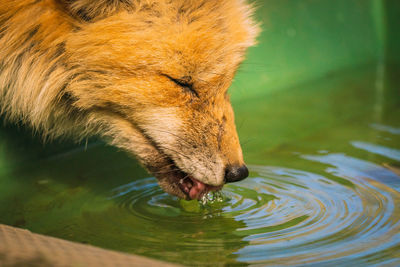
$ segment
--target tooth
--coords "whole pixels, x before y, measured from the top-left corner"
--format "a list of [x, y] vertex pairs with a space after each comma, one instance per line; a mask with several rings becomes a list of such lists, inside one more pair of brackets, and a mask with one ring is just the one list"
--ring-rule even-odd
[[184, 178], [180, 179], [179, 183], [182, 184], [183, 184], [184, 179], [182, 179]]

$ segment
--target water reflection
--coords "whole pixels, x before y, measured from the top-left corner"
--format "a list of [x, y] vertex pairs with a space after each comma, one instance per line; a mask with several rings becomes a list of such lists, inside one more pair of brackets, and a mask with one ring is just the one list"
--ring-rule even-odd
[[395, 173], [388, 169], [374, 163], [364, 160], [359, 159], [342, 154], [327, 154], [329, 155], [319, 156], [306, 155], [302, 157], [309, 160], [320, 162], [327, 164], [332, 167], [326, 167], [326, 172], [338, 177], [347, 179], [353, 182], [356, 181], [359, 183], [367, 182], [369, 179], [374, 180], [377, 182], [385, 184], [389, 187], [393, 187], [398, 190], [400, 190], [400, 179]]
[[354, 147], [365, 150], [372, 153], [376, 154], [395, 160], [400, 161], [400, 150], [383, 146], [379, 145], [372, 144], [372, 143], [357, 141], [350, 142]]
[[[200, 264], [207, 264], [211, 262], [223, 262], [227, 264], [237, 263], [235, 252], [249, 244], [235, 234], [236, 230], [245, 226], [243, 222], [225, 214], [225, 208], [235, 206], [235, 198], [229, 198], [225, 203], [214, 203], [210, 206], [201, 206], [197, 201], [193, 202], [180, 201], [163, 192], [159, 187], [154, 177], [139, 180], [113, 189], [110, 197], [115, 203], [114, 209], [118, 214], [115, 219], [111, 219], [106, 223], [124, 229], [123, 236], [132, 242], [131, 246], [124, 247], [123, 250], [132, 252], [143, 251], [144, 255], [161, 258], [185, 264], [196, 262]], [[122, 237], [115, 237], [116, 242]]]
[[[185, 261], [182, 257], [196, 258], [199, 264], [206, 264], [203, 258], [214, 260], [218, 258], [226, 263], [232, 263], [233, 257], [238, 261], [248, 264], [279, 265], [283, 262], [287, 265], [304, 264], [339, 264], [343, 262], [361, 265], [376, 261], [380, 263], [393, 263], [400, 244], [400, 177], [388, 169], [373, 163], [343, 154], [325, 152], [324, 155], [299, 155], [300, 159], [320, 164], [321, 174], [308, 171], [272, 166], [250, 166], [253, 176], [240, 183], [227, 185], [223, 191], [226, 196], [226, 202], [212, 207], [203, 207], [188, 212], [180, 203], [164, 193], [159, 189], [154, 178], [143, 179], [115, 188], [112, 192], [112, 198], [118, 205], [118, 219], [110, 219], [107, 224], [125, 228], [129, 225], [121, 222], [129, 221], [132, 229], [123, 233], [148, 249], [144, 254], [189, 264], [191, 260]], [[148, 246], [159, 246], [168, 240], [171, 247], [161, 247], [166, 254], [160, 255]], [[336, 181], [329, 176], [336, 176], [349, 182], [345, 183]], [[161, 223], [163, 228], [161, 232], [155, 230]]]
[[360, 264], [368, 264], [371, 259], [378, 258], [381, 263], [393, 261], [392, 255], [388, 255], [389, 251], [396, 252], [400, 245], [400, 192], [389, 187], [392, 183], [399, 185], [400, 178], [392, 172], [374, 164], [340, 154], [332, 154], [321, 156], [302, 156], [306, 159], [332, 165], [326, 168], [326, 172], [347, 179], [352, 182], [354, 186], [344, 186], [322, 176], [308, 172], [297, 170], [275, 167], [252, 166], [251, 170], [260, 176], [245, 182], [261, 191], [273, 192], [274, 198], [266, 207], [254, 209], [248, 212], [243, 212], [246, 216], [239, 216], [247, 226], [237, 231], [251, 244], [238, 252], [240, 260], [252, 263], [279, 265], [283, 262], [287, 264], [298, 264], [354, 262]]
[[252, 119], [239, 130], [243, 141], [250, 136], [253, 141], [243, 145], [247, 163], [258, 164], [250, 166], [251, 177], [239, 183], [227, 185], [223, 190], [227, 201], [203, 207], [193, 202], [180, 201], [164, 193], [142, 168], [125, 154], [102, 145], [72, 150], [57, 146], [43, 146], [40, 141], [32, 139], [31, 134], [12, 128], [1, 128], [0, 136], [0, 222], [29, 229], [36, 232], [116, 250], [144, 255], [168, 261], [191, 265], [306, 265], [400, 265], [400, 187], [399, 164], [400, 140], [398, 91], [394, 88], [382, 104], [382, 112], [378, 124], [374, 119], [373, 75], [363, 71], [334, 77], [280, 93], [265, 99], [261, 98], [243, 103], [237, 108], [239, 122], [243, 117]]
[[400, 128], [390, 126], [386, 125], [379, 124], [375, 123], [369, 125], [371, 126], [371, 127], [377, 130], [386, 132], [397, 135], [400, 135]]

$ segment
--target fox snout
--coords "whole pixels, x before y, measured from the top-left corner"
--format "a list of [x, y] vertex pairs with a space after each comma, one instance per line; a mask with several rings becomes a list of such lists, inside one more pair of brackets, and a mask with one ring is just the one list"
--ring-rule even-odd
[[[199, 89], [199, 97], [193, 98], [184, 105], [172, 108], [171, 107], [146, 109], [134, 115], [141, 132], [145, 134], [149, 144], [155, 148], [151, 155], [142, 160], [157, 177], [162, 188], [166, 191], [182, 198], [197, 199], [209, 191], [219, 190], [227, 183], [237, 182], [246, 178], [250, 174], [243, 160], [242, 151], [236, 129], [232, 107], [229, 100], [226, 96], [225, 89], [222, 87], [218, 95], [209, 100], [206, 90], [202, 93]], [[166, 162], [159, 164], [160, 168], [154, 168], [153, 158], [164, 158]], [[140, 156], [143, 152], [135, 152]]]
[[248, 169], [246, 165], [238, 166], [232, 165], [234, 166], [227, 166], [225, 170], [225, 183], [231, 183], [240, 181], [248, 177], [249, 173]]

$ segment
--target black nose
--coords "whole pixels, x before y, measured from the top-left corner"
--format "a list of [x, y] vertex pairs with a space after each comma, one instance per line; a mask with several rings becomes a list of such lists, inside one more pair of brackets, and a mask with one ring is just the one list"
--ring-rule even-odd
[[225, 171], [225, 181], [226, 183], [230, 183], [240, 181], [248, 177], [249, 173], [248, 168], [244, 165], [240, 166], [227, 166], [227, 167]]

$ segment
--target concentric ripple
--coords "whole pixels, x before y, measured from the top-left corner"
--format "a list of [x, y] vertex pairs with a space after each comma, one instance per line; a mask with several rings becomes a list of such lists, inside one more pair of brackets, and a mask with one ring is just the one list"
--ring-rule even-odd
[[334, 265], [342, 262], [364, 264], [400, 263], [400, 194], [395, 185], [400, 179], [397, 175], [386, 168], [341, 154], [327, 154], [323, 155], [303, 155], [303, 159], [329, 165], [320, 174], [287, 168], [268, 166], [250, 166], [253, 176], [240, 183], [227, 185], [223, 190], [225, 201], [203, 206], [197, 202], [180, 201], [169, 196], [160, 190], [154, 178], [147, 178], [113, 189], [113, 198], [122, 212], [127, 211], [138, 220], [142, 220], [140, 235], [135, 237], [147, 242], [148, 251], [143, 254], [154, 256], [158, 255], [150, 246], [167, 242], [170, 246], [163, 246], [163, 259], [183, 263], [193, 263], [193, 257], [198, 257], [197, 262], [204, 265], [209, 260], [215, 261], [215, 257], [224, 257], [224, 263], [232, 261], [258, 265], [295, 265], [324, 263], [326, 265]]
[[[1, 130], [0, 154], [3, 160], [0, 169], [0, 223], [25, 228], [34, 232], [114, 250], [137, 254], [190, 266], [368, 266], [400, 266], [400, 100], [398, 86], [400, 82], [399, 68], [392, 66], [381, 72], [382, 68], [357, 66], [353, 71], [347, 69], [340, 73], [333, 72], [309, 83], [300, 84], [286, 90], [278, 90], [236, 103], [237, 121], [244, 121], [243, 128], [238, 123], [246, 164], [259, 163], [250, 167], [250, 177], [238, 183], [226, 185], [223, 190], [224, 201], [202, 205], [195, 201], [181, 201], [163, 192], [154, 178], [145, 178], [148, 174], [137, 164], [124, 154], [100, 145], [58, 153], [59, 147], [45, 151], [40, 143], [30, 145], [13, 130]], [[266, 88], [260, 84], [260, 93]]]

